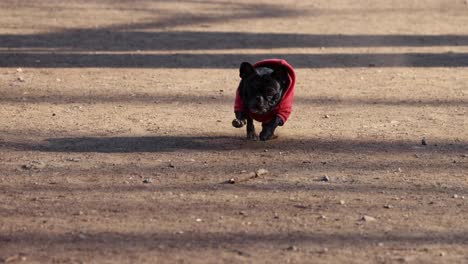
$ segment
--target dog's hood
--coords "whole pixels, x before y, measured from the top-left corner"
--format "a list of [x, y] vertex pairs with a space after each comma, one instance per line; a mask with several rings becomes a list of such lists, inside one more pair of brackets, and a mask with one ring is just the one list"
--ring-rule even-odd
[[283, 125], [291, 114], [294, 94], [295, 81], [296, 79], [294, 70], [291, 65], [287, 63], [287, 61], [280, 59], [268, 59], [257, 62], [253, 65], [255, 69], [256, 68], [261, 67], [276, 68], [279, 66], [285, 67], [287, 71], [289, 79], [289, 86], [284, 92], [283, 96], [280, 102], [273, 110], [262, 115], [251, 113], [244, 105], [241, 99], [239, 94], [239, 90], [237, 90], [236, 95], [234, 106], [234, 112], [243, 112], [248, 113], [250, 117], [260, 122], [265, 123], [269, 121], [277, 115], [283, 122]]

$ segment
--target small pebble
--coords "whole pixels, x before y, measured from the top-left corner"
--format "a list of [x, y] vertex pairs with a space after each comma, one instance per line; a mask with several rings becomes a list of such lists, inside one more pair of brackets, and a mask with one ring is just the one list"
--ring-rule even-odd
[[386, 209], [391, 209], [394, 207], [391, 205], [384, 205], [383, 207]]
[[328, 248], [324, 247], [326, 248], [321, 249], [319, 253], [323, 254], [328, 252], [329, 251]]
[[345, 201], [344, 200], [340, 200], [339, 203], [340, 205], [344, 205], [345, 203]]
[[320, 181], [329, 182], [330, 180], [329, 176], [325, 175], [321, 177], [320, 180]]
[[198, 222], [202, 222], [202, 219], [198, 218], [194, 221]]
[[427, 145], [427, 142], [425, 138], [423, 137], [421, 141], [422, 146], [423, 145]]
[[297, 247], [292, 245], [293, 246], [288, 246], [290, 247], [286, 248], [286, 250], [291, 251], [298, 251], [298, 248]]
[[235, 179], [233, 178], [232, 178], [228, 180], [229, 185], [230, 184], [234, 184], [235, 183]]
[[268, 173], [268, 170], [264, 169], [260, 168], [262, 169], [258, 169], [255, 174], [258, 178], [259, 177]]
[[360, 220], [367, 222], [371, 222], [376, 221], [376, 218], [366, 215], [364, 215]]
[[331, 117], [327, 114], [323, 116], [323, 117], [327, 119]]
[[143, 181], [143, 183], [147, 184], [152, 183], [152, 179], [148, 178], [145, 178]]
[[455, 194], [453, 196], [454, 199], [458, 199], [459, 197], [459, 195]]

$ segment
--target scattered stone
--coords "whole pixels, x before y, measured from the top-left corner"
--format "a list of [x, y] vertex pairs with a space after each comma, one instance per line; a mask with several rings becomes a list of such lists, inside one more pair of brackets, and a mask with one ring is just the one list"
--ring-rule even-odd
[[454, 199], [458, 199], [459, 197], [459, 195], [455, 194], [453, 196]]
[[376, 221], [376, 218], [366, 215], [365, 215], [359, 220], [366, 222], [371, 222]]
[[76, 216], [83, 215], [84, 213], [84, 212], [80, 210], [81, 211], [79, 211], [73, 214]]
[[279, 219], [279, 216], [275, 211], [273, 219], [274, 218], [275, 219]]
[[384, 205], [383, 207], [386, 209], [391, 209], [394, 207], [391, 205]]
[[300, 204], [297, 204], [293, 206], [300, 209], [309, 209], [309, 206], [304, 205]]
[[246, 212], [244, 211], [239, 211], [239, 215], [246, 216], [247, 216]]
[[319, 251], [320, 254], [324, 254], [328, 252], [329, 250], [329, 249], [325, 247], [323, 248]]
[[16, 70], [17, 72], [22, 73], [23, 71], [23, 69], [21, 68], [17, 68]]
[[421, 141], [422, 146], [423, 145], [427, 145], [427, 142], [424, 136]]
[[66, 158], [66, 161], [74, 162], [78, 162], [82, 160], [78, 158]]
[[344, 200], [340, 200], [339, 203], [340, 205], [344, 205], [345, 203], [345, 201]]
[[321, 181], [325, 182], [329, 182], [330, 180], [329, 176], [325, 175], [321, 177], [320, 180]]
[[176, 167], [174, 163], [170, 162], [168, 166], [168, 167], [173, 168], [175, 168]]
[[318, 218], [318, 219], [325, 220], [328, 218], [324, 215], [320, 215]]
[[198, 222], [202, 222], [202, 219], [200, 218], [198, 218], [194, 221]]
[[[251, 172], [245, 177], [237, 179], [233, 178], [231, 178], [228, 180], [224, 182], [221, 183], [223, 184], [233, 184], [237, 183], [244, 182], [251, 180], [264, 175], [268, 173], [269, 172], [265, 169], [259, 169], [255, 172]], [[241, 172], [244, 173], [244, 171]]]
[[87, 238], [87, 236], [83, 233], [79, 233], [78, 235], [78, 239], [79, 238], [83, 240]]
[[31, 161], [30, 163], [23, 165], [20, 167], [24, 170], [40, 170], [46, 167], [46, 164], [44, 162], [38, 161]]
[[445, 256], [445, 252], [441, 252], [438, 254], [442, 257]]
[[383, 247], [384, 245], [384, 243], [383, 242], [379, 242], [377, 245], [380, 247]]
[[0, 263], [7, 263], [19, 261], [26, 261], [27, 259], [23, 252], [19, 254], [15, 255], [4, 258], [5, 259], [0, 258]]
[[24, 78], [20, 76], [21, 77], [19, 77], [16, 79], [20, 82], [25, 82], [25, 79]]
[[296, 246], [292, 245], [287, 248], [286, 249], [286, 250], [291, 251], [298, 251], [298, 248]]
[[255, 174], [257, 176], [255, 177], [260, 177], [260, 176], [268, 174], [268, 170], [261, 168], [262, 169], [258, 169]]
[[152, 179], [148, 178], [145, 178], [143, 181], [143, 183], [148, 184], [153, 182]]
[[326, 115], [322, 116], [326, 119], [330, 118], [330, 117], [327, 113]]
[[396, 172], [401, 173], [402, 171], [401, 167], [400, 169], [399, 167], [396, 171]]

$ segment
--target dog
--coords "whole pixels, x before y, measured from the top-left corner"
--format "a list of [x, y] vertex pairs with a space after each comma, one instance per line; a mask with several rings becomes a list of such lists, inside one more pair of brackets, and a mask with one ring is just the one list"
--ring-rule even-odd
[[[269, 59], [252, 64], [245, 62], [241, 63], [239, 70], [241, 80], [237, 89], [234, 107], [235, 118], [231, 124], [236, 128], [240, 128], [247, 124], [247, 139], [264, 141], [276, 138], [275, 131], [278, 126], [283, 126], [291, 113], [294, 94], [295, 78], [295, 74], [293, 68], [285, 60], [279, 59]], [[262, 130], [258, 137], [255, 130], [253, 119], [262, 123]]]

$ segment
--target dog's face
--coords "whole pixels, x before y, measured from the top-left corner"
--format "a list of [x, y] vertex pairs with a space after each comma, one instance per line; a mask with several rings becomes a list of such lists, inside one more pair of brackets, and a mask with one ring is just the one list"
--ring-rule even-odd
[[289, 80], [286, 70], [283, 68], [274, 69], [266, 68], [259, 68], [255, 69], [249, 62], [243, 62], [240, 67], [240, 74], [241, 80], [239, 88], [240, 96], [248, 110], [253, 113], [260, 114], [264, 114], [270, 111], [275, 107], [276, 107], [281, 100], [283, 92], [287, 87], [287, 84]]

